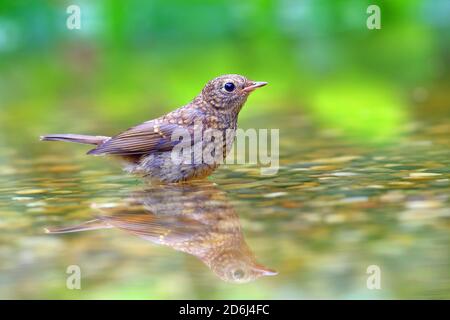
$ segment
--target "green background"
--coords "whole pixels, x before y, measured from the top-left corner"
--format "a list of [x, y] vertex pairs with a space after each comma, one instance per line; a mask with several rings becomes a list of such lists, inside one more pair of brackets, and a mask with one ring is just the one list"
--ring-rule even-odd
[[[448, 298], [450, 290], [448, 245], [450, 97], [450, 1], [389, 0], [385, 1], [264, 0], [252, 1], [234, 0], [24, 1], [1, 0], [0, 11], [0, 297], [13, 298], [311, 298]], [[241, 111], [239, 125], [243, 128], [280, 128], [280, 173], [277, 177], [261, 178], [258, 167], [222, 167], [211, 177], [234, 203], [250, 246], [263, 263], [279, 271], [279, 275], [241, 286], [224, 283], [193, 257], [111, 230], [79, 234], [47, 236], [41, 231], [50, 225], [65, 225], [90, 219], [89, 205], [99, 199], [116, 202], [138, 183], [123, 174], [111, 160], [85, 157], [86, 146], [38, 142], [39, 135], [50, 133], [73, 133], [113, 135], [133, 125], [158, 116], [189, 102], [209, 79], [227, 73], [238, 73], [270, 84], [254, 93]], [[385, 291], [368, 291], [365, 286], [367, 265], [381, 263]], [[65, 289], [66, 266], [80, 263], [84, 271], [81, 291]], [[67, 30], [67, 5], [78, 4], [81, 9], [81, 30]], [[369, 30], [366, 25], [368, 5], [377, 4], [381, 9], [381, 30]]]

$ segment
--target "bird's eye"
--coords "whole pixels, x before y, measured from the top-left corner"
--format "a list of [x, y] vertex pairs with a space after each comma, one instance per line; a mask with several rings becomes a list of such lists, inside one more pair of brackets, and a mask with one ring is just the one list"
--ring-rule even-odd
[[233, 277], [235, 280], [239, 280], [243, 278], [245, 274], [244, 270], [240, 269], [237, 269], [233, 271]]
[[224, 89], [228, 92], [230, 92], [234, 91], [235, 87], [235, 85], [233, 83], [229, 82], [224, 85]]

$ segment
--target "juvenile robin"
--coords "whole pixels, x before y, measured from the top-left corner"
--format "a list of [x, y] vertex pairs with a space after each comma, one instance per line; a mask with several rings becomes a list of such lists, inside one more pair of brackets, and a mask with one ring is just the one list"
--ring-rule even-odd
[[221, 159], [225, 159], [231, 148], [229, 141], [234, 140], [238, 116], [250, 93], [256, 89], [266, 85], [266, 82], [258, 82], [252, 81], [241, 75], [230, 74], [218, 77], [208, 82], [200, 93], [188, 104], [156, 119], [148, 121], [127, 130], [113, 137], [70, 134], [54, 134], [41, 136], [41, 140], [50, 141], [64, 141], [96, 145], [94, 149], [90, 150], [87, 154], [92, 155], [111, 155], [118, 156], [126, 162], [125, 170], [132, 173], [142, 174], [153, 180], [163, 182], [177, 182], [203, 178], [209, 175], [220, 165], [220, 161], [200, 161], [195, 153], [195, 147], [200, 147], [203, 151], [208, 145], [201, 139], [191, 141], [191, 161], [174, 161], [173, 150], [182, 139], [173, 139], [175, 132], [187, 132], [193, 137], [198, 127], [203, 132], [211, 129], [222, 134], [224, 139], [216, 139], [214, 143], [219, 143], [222, 150]]

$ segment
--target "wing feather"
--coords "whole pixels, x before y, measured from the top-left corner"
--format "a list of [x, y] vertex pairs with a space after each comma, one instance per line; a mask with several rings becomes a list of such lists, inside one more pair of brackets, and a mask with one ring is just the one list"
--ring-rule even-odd
[[111, 215], [103, 215], [98, 218], [106, 224], [110, 225], [134, 234], [148, 240], [161, 242], [172, 243], [182, 242], [192, 238], [205, 229], [205, 225], [199, 221], [193, 219], [188, 216], [168, 215], [161, 215], [161, 216], [149, 213], [140, 213], [126, 212]]
[[88, 154], [95, 155], [107, 154], [120, 155], [137, 155], [148, 154], [154, 152], [170, 151], [180, 141], [172, 141], [171, 137], [174, 131], [178, 129], [184, 129], [189, 131], [188, 128], [176, 124], [162, 123], [153, 120], [131, 128], [113, 137], [97, 147], [88, 152]]

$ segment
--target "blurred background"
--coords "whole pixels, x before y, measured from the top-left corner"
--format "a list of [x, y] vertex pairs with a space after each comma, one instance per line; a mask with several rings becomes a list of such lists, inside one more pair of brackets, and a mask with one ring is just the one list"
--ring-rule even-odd
[[[74, 1], [0, 1], [0, 212], [3, 235], [0, 240], [0, 297], [75, 297], [190, 298], [203, 297], [232, 298], [300, 298], [320, 297], [361, 298], [449, 297], [448, 202], [450, 86], [450, 1], [391, 0], [387, 1], [264, 0], [246, 1], [228, 0]], [[110, 135], [188, 103], [210, 79], [225, 73], [239, 73], [255, 80], [270, 82], [268, 86], [252, 95], [240, 115], [240, 127], [280, 128], [280, 176], [263, 181], [254, 174], [255, 167], [226, 168], [213, 179], [229, 193], [252, 244], [280, 274], [264, 286], [230, 287], [206, 281], [197, 284], [195, 276], [182, 275], [156, 280], [151, 273], [142, 278], [148, 287], [137, 282], [148, 265], [130, 267], [126, 280], [112, 284], [112, 271], [93, 272], [90, 291], [84, 295], [61, 288], [55, 283], [66, 276], [57, 272], [75, 258], [62, 253], [75, 246], [80, 251], [91, 242], [83, 235], [62, 243], [61, 237], [41, 236], [42, 228], [50, 222], [63, 223], [66, 216], [83, 220], [93, 198], [136, 184], [134, 179], [120, 177], [118, 168], [106, 160], [84, 157], [85, 146], [38, 143], [38, 136], [48, 133], [76, 133]], [[395, 266], [394, 286], [378, 295], [353, 286], [346, 280], [364, 277], [365, 267], [355, 276], [345, 266], [354, 252], [360, 252], [368, 262], [387, 247], [392, 249], [384, 263]], [[180, 253], [164, 253], [153, 269], [161, 271], [203, 269], [190, 260], [187, 267], [173, 268], [170, 260], [181, 266]], [[381, 7], [381, 30], [368, 30], [366, 9], [372, 3]], [[68, 5], [81, 7], [81, 29], [69, 30], [66, 25]], [[431, 224], [404, 226], [396, 216], [406, 210], [406, 218], [435, 217]], [[152, 245], [135, 240], [136, 256], [123, 246], [109, 254], [124, 252], [139, 260]], [[407, 272], [401, 268], [425, 260], [434, 261], [433, 276], [424, 276], [429, 265]], [[336, 232], [325, 223], [349, 222], [365, 223], [358, 237], [352, 223]], [[344, 172], [366, 170], [360, 181]], [[371, 210], [378, 212], [376, 218], [359, 219]], [[327, 261], [334, 261], [337, 269], [320, 268]], [[109, 259], [106, 253], [94, 259], [99, 265]], [[35, 270], [47, 270], [45, 281], [37, 276]], [[266, 214], [259, 221], [253, 204]], [[351, 249], [338, 244], [350, 240]], [[340, 211], [339, 217], [325, 218]], [[309, 257], [299, 261], [300, 253]], [[339, 204], [335, 199], [350, 199]], [[152, 259], [163, 251], [158, 248]], [[116, 291], [120, 284], [123, 296]]]
[[[54, 1], [3, 1], [0, 5], [0, 123], [2, 130], [8, 130], [2, 139], [14, 143], [20, 138], [14, 131], [20, 127], [28, 138], [50, 131], [80, 131], [106, 133], [102, 126], [119, 127], [124, 123], [131, 124], [155, 117], [190, 101], [208, 80], [221, 74], [240, 73], [252, 79], [268, 81], [271, 86], [253, 96], [240, 118], [246, 121], [257, 115], [308, 113], [317, 125], [340, 130], [354, 137], [364, 139], [388, 139], [398, 134], [398, 126], [409, 118], [448, 113], [449, 92], [450, 4], [447, 0], [427, 1], [378, 1], [382, 11], [382, 30], [369, 30], [366, 26], [368, 1], [296, 1], [292, 0], [228, 1]], [[72, 3], [81, 7], [81, 30], [68, 30], [66, 9]]]

